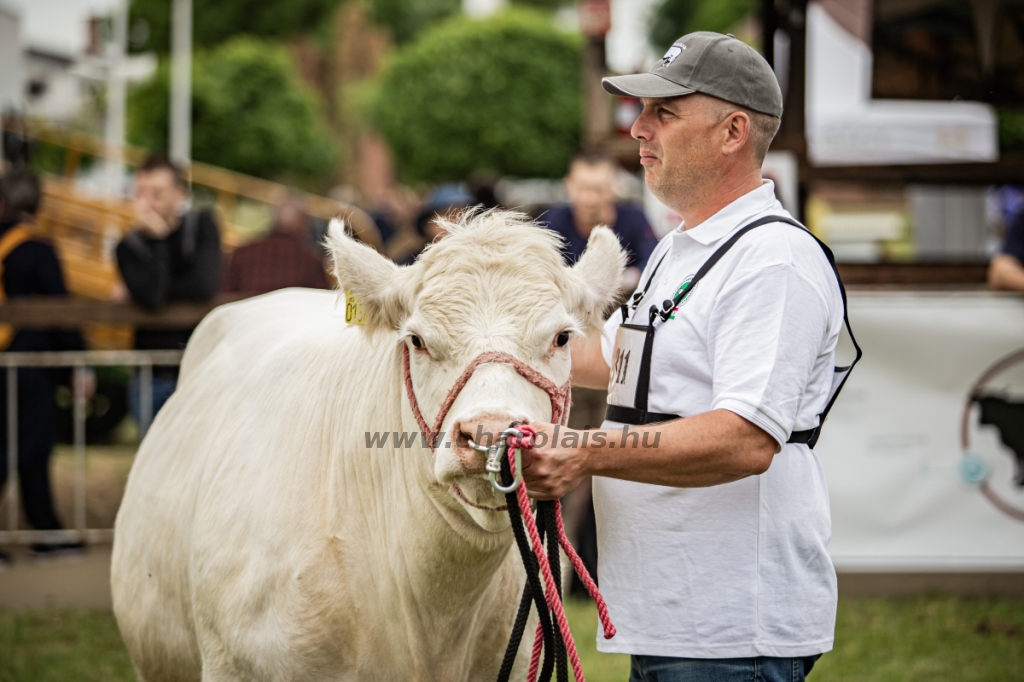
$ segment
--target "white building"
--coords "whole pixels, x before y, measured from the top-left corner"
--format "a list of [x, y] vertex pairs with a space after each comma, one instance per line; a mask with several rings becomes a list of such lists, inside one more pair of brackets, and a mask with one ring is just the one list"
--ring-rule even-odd
[[0, 0], [0, 112], [17, 107], [22, 100], [24, 79], [22, 57], [22, 48], [20, 40], [20, 13], [4, 1]]

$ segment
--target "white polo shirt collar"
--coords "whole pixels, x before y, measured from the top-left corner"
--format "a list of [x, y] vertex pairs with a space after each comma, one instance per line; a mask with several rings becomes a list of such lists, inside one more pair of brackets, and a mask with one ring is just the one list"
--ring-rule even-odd
[[682, 223], [673, 233], [674, 242], [678, 244], [679, 238], [684, 236], [704, 245], [712, 244], [752, 221], [754, 217], [773, 208], [776, 200], [774, 184], [771, 180], [763, 180], [762, 186], [742, 196], [728, 205], [696, 227], [685, 231]]

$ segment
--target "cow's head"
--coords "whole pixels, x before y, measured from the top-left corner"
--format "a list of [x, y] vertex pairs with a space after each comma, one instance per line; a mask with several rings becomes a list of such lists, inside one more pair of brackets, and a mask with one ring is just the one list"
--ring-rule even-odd
[[[626, 258], [614, 234], [606, 228], [593, 229], [584, 256], [571, 268], [563, 264], [559, 237], [518, 212], [496, 211], [466, 213], [458, 220], [442, 223], [448, 236], [429, 246], [413, 266], [401, 267], [344, 234], [341, 223], [333, 223], [327, 239], [339, 283], [359, 300], [366, 322], [364, 329], [384, 343], [405, 343], [415, 398], [426, 424], [432, 427], [453, 386], [481, 354], [494, 353], [517, 360], [520, 368], [503, 362], [482, 363], [473, 370], [444, 417], [428, 477], [446, 506], [468, 515], [485, 530], [498, 531], [508, 526], [503, 497], [494, 491], [485, 477], [485, 456], [469, 447], [468, 439], [489, 441], [514, 421], [552, 421], [552, 404], [549, 394], [519, 371], [527, 365], [558, 387], [567, 384], [571, 372], [570, 339], [598, 328], [617, 295]], [[411, 404], [407, 397], [402, 401], [405, 429], [419, 430]]]

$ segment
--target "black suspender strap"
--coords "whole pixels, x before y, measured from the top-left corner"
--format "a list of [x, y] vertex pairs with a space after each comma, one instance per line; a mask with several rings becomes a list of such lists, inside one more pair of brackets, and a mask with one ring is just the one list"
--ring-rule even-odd
[[735, 244], [746, 233], [762, 225], [779, 222], [788, 223], [809, 232], [797, 221], [781, 216], [766, 216], [748, 224], [735, 233], [705, 261], [691, 280], [682, 287], [674, 297], [663, 302], [660, 314], [663, 321], [668, 319], [674, 309]]
[[632, 299], [622, 304], [621, 308], [621, 313], [623, 317], [623, 323], [627, 322], [630, 310], [635, 310], [636, 308], [646, 295], [657, 273], [667, 254], [664, 254], [653, 269], [643, 289], [634, 293]]
[[[810, 231], [803, 228], [821, 247], [835, 275], [840, 290], [843, 307], [843, 318], [845, 327], [855, 350], [855, 357], [849, 365], [842, 367], [838, 366], [834, 367], [834, 374], [828, 401], [818, 418], [818, 425], [810, 431], [811, 434], [806, 442], [812, 449], [816, 443], [823, 425], [831, 409], [854, 367], [861, 358], [863, 354], [861, 349], [855, 338], [849, 321], [847, 297], [846, 291], [839, 274], [834, 255], [830, 248]], [[793, 441], [791, 436], [790, 442], [805, 442], [803, 441]], [[795, 432], [793, 436], [797, 434], [806, 432]]]
[[[819, 437], [822, 426], [853, 368], [862, 357], [862, 352], [853, 334], [848, 315], [846, 291], [838, 272], [834, 256], [829, 247], [798, 222], [788, 217], [772, 215], [760, 218], [746, 225], [735, 233], [705, 261], [691, 280], [683, 285], [674, 297], [663, 302], [660, 311], [657, 305], [651, 305], [633, 407], [609, 404], [606, 415], [611, 421], [639, 425], [657, 423], [679, 418], [681, 416], [647, 411], [654, 335], [654, 323], [659, 316], [664, 322], [682, 301], [744, 234], [762, 225], [781, 222], [798, 227], [812, 237], [822, 249], [835, 275], [842, 298], [844, 324], [855, 350], [855, 357], [848, 366], [834, 368], [834, 374], [828, 400], [822, 412], [818, 416], [818, 425], [812, 429], [792, 432], [787, 443], [801, 443], [813, 448]], [[663, 256], [649, 278], [643, 290], [634, 294], [633, 305], [634, 310], [646, 294], [665, 257]], [[629, 306], [625, 303], [622, 307], [623, 323], [627, 321]]]

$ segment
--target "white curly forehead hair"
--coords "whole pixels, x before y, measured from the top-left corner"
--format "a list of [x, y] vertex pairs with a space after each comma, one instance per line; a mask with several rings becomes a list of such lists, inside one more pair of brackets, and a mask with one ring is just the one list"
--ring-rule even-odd
[[400, 267], [345, 235], [341, 221], [333, 222], [326, 243], [332, 254], [336, 276], [343, 288], [351, 290], [363, 304], [369, 327], [398, 329], [414, 308], [432, 320], [451, 329], [461, 329], [478, 322], [482, 315], [518, 320], [525, 324], [548, 304], [561, 303], [582, 331], [597, 327], [603, 320], [603, 314], [617, 297], [626, 258], [614, 234], [605, 227], [593, 230], [585, 253], [573, 267], [566, 267], [561, 254], [562, 238], [519, 211], [469, 209], [453, 216], [438, 218], [438, 223], [446, 235], [428, 246], [412, 266]]

